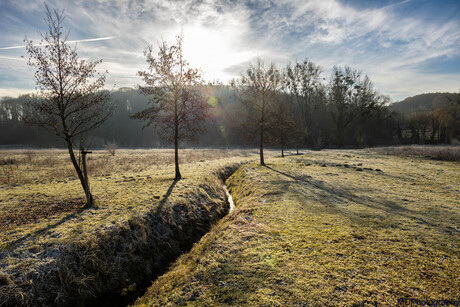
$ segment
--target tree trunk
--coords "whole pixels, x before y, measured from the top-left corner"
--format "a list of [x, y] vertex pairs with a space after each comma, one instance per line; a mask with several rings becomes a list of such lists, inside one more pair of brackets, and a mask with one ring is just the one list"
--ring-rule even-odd
[[179, 168], [179, 164], [178, 149], [178, 141], [176, 136], [175, 138], [175, 180], [178, 180], [182, 178], [181, 175]]
[[84, 188], [87, 201], [87, 203], [85, 207], [89, 207], [93, 206], [93, 200], [91, 192], [90, 193], [89, 181], [87, 173], [86, 160], [86, 154], [91, 152], [84, 151], [83, 147], [81, 150], [82, 159], [83, 173], [84, 178], [85, 186]]
[[260, 135], [260, 165], [265, 166], [264, 158], [264, 154], [263, 150], [264, 150], [263, 144], [264, 138], [264, 127], [262, 122], [261, 126]]
[[337, 145], [340, 149], [341, 148], [343, 147], [345, 134], [344, 133], [344, 128], [342, 124], [342, 123], [341, 119], [337, 125], [336, 129], [337, 135]]
[[175, 107], [175, 127], [174, 136], [175, 156], [175, 179], [173, 180], [178, 180], [182, 178], [181, 175], [179, 168], [179, 164], [178, 147], [179, 127], [178, 117], [177, 104], [177, 100], [176, 98]]
[[296, 149], [297, 151], [297, 155], [299, 155], [299, 146], [297, 144]]
[[260, 165], [265, 166], [263, 149], [264, 135], [264, 116], [265, 102], [263, 97], [262, 99], [262, 108], [260, 126]]
[[282, 142], [281, 144], [281, 150], [282, 156], [284, 159], [284, 146]]
[[260, 138], [260, 164], [263, 166], [265, 166], [264, 160], [263, 143], [263, 134], [261, 131]]
[[86, 162], [84, 158], [84, 167], [85, 173], [84, 175], [75, 157], [71, 140], [70, 139], [66, 139], [66, 141], [70, 157], [73, 165], [75, 169], [80, 180], [80, 182], [82, 186], [85, 193], [86, 199], [86, 203], [85, 208], [87, 208], [93, 206], [93, 198], [90, 191], [87, 177], [86, 168]]

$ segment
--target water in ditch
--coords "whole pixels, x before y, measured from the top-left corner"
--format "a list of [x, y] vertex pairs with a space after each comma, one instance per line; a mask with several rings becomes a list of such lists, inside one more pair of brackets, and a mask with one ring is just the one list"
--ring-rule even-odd
[[228, 190], [226, 185], [222, 185], [224, 191], [225, 191], [227, 202], [229, 205], [229, 213], [231, 213], [233, 211], [235, 207], [232, 196], [231, 195]]

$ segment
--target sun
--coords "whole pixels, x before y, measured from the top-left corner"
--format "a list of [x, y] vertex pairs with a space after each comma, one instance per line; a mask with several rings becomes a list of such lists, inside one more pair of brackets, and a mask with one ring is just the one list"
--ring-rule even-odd
[[189, 26], [183, 28], [184, 42], [183, 41], [184, 54], [191, 66], [202, 70], [204, 79], [209, 81], [218, 80], [225, 82], [236, 76], [235, 73], [226, 72], [225, 69], [229, 67], [244, 63], [250, 60], [255, 56], [252, 51], [239, 50], [235, 47], [237, 38], [235, 34], [229, 29], [213, 29], [202, 26]]

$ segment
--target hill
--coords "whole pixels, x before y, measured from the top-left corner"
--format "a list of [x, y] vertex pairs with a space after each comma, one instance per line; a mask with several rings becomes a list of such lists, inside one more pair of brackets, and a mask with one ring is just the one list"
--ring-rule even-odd
[[446, 97], [453, 98], [456, 93], [426, 93], [410, 97], [398, 102], [396, 102], [390, 105], [390, 110], [395, 111], [402, 114], [408, 115], [412, 115], [424, 113], [428, 113], [436, 109], [445, 105], [447, 101], [448, 101]]

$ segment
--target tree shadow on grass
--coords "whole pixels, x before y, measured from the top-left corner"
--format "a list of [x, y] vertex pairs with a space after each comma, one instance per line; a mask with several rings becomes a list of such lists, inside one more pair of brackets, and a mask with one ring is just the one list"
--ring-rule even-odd
[[[353, 203], [375, 210], [382, 210], [388, 217], [387, 219], [388, 223], [384, 223], [374, 222], [377, 224], [381, 224], [381, 226], [393, 227], [397, 227], [398, 223], [396, 217], [403, 217], [412, 220], [421, 225], [426, 225], [444, 234], [455, 234], [460, 235], [460, 231], [447, 225], [443, 227], [439, 225], [439, 219], [433, 218], [422, 212], [409, 209], [391, 199], [381, 197], [374, 195], [370, 198], [361, 196], [355, 193], [350, 189], [327, 186], [324, 182], [319, 181], [296, 176], [273, 168], [269, 166], [265, 166], [267, 169], [294, 180], [296, 184], [309, 187], [311, 192], [323, 200], [322, 203], [327, 205], [328, 209], [342, 215], [346, 216], [356, 223], [361, 224], [365, 221], [369, 223], [369, 216], [347, 210], [347, 206], [342, 206], [339, 204], [348, 203]], [[363, 186], [362, 191], [368, 191], [368, 188]], [[282, 183], [288, 184], [292, 184], [292, 181]]]
[[162, 210], [164, 206], [171, 194], [175, 186], [179, 180], [180, 179], [174, 179], [172, 183], [168, 189], [166, 193], [160, 201], [158, 207], [156, 211], [156, 214], [160, 213]]
[[[75, 218], [79, 216], [83, 212], [88, 210], [88, 208], [83, 208], [78, 211], [68, 215], [64, 217], [60, 220], [55, 223], [52, 224], [21, 237], [7, 244], [5, 248], [7, 250], [13, 249], [29, 239], [34, 237], [39, 236], [44, 234], [50, 230], [55, 228], [62, 224]], [[0, 255], [0, 259], [2, 258]]]
[[[9, 250], [13, 249], [29, 239], [42, 235], [51, 230], [67, 222], [80, 216], [81, 213], [92, 208], [83, 208], [78, 211], [68, 215], [64, 217], [55, 223], [49, 225], [45, 227], [23, 236], [9, 243], [5, 246], [5, 250]], [[168, 189], [166, 193], [159, 203], [159, 205], [156, 211], [157, 214], [161, 212], [164, 206], [171, 194], [174, 188], [178, 181], [179, 180], [174, 180]], [[2, 257], [0, 254], [0, 260]]]

